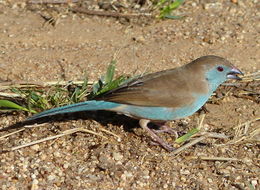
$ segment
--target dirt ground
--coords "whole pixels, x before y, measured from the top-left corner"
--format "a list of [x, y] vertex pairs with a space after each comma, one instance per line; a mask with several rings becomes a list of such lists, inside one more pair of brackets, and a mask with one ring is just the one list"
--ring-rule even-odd
[[[170, 153], [158, 146], [153, 145], [147, 134], [139, 127], [137, 121], [110, 113], [99, 112], [90, 114], [84, 113], [53, 117], [36, 128], [30, 128], [0, 140], [0, 149], [10, 148], [43, 138], [53, 136], [72, 128], [81, 127], [96, 133], [80, 132], [9, 152], [0, 154], [0, 189], [115, 189], [119, 190], [138, 189], [203, 189], [207, 190], [226, 189], [260, 189], [259, 121], [254, 120], [260, 116], [259, 97], [260, 85], [259, 80], [248, 83], [242, 82], [238, 83], [256, 92], [256, 96], [241, 96], [241, 90], [237, 89], [230, 93], [225, 93], [225, 97], [217, 101], [208, 102], [206, 106], [210, 113], [206, 113], [201, 131], [216, 132], [230, 137], [226, 139], [207, 138], [177, 155]], [[56, 26], [46, 23], [39, 13], [53, 15], [44, 9], [34, 10], [30, 9], [22, 2], [0, 0], [0, 82], [35, 81], [33, 82], [69, 80], [82, 80], [86, 71], [90, 81], [95, 81], [105, 70], [112, 59], [117, 60], [116, 75], [131, 75], [177, 67], [203, 55], [213, 54], [225, 57], [246, 74], [260, 72], [260, 34], [260, 3], [256, 0], [195, 0], [184, 3], [174, 14], [184, 14], [185, 18], [178, 20], [162, 20], [147, 18], [136, 18], [126, 19], [86, 15], [66, 11], [66, 6], [58, 10], [60, 15]], [[169, 123], [182, 135], [197, 125], [201, 114], [197, 113], [188, 118]], [[25, 112], [0, 113], [0, 129], [26, 119], [29, 115]], [[162, 135], [169, 143], [174, 143], [174, 136]], [[98, 3], [94, 0], [91, 8], [96, 8]], [[226, 91], [223, 86], [218, 92]], [[8, 133], [2, 131], [1, 136]], [[213, 99], [219, 99], [216, 95]]]

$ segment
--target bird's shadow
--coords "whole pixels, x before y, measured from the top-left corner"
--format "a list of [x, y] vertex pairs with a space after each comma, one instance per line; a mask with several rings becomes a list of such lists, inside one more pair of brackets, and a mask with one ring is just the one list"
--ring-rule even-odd
[[139, 127], [138, 120], [128, 117], [124, 115], [120, 115], [113, 112], [105, 111], [89, 111], [87, 112], [76, 112], [72, 113], [55, 115], [28, 121], [26, 120], [19, 122], [16, 123], [7, 127], [0, 129], [0, 132], [7, 131], [14, 129], [18, 129], [23, 127], [27, 125], [40, 124], [47, 123], [60, 122], [76, 120], [80, 119], [87, 120], [94, 120], [98, 122], [104, 126], [111, 124], [117, 126], [123, 126], [124, 131], [131, 132], [133, 132], [133, 129]]

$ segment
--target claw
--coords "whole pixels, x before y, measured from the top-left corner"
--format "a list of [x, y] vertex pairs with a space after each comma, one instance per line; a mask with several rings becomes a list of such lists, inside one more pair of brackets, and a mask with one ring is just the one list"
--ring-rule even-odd
[[156, 133], [168, 133], [174, 135], [176, 139], [178, 138], [178, 134], [177, 131], [176, 131], [170, 127], [164, 124], [156, 123], [155, 124], [161, 128], [158, 130], [154, 130], [156, 129], [152, 130]]
[[172, 146], [167, 143], [157, 135], [154, 131], [155, 130], [153, 130], [148, 127], [148, 122], [149, 124], [150, 120], [142, 119], [139, 122], [139, 124], [144, 130], [148, 132], [153, 141], [154, 141], [160, 145], [164, 148], [169, 151], [173, 151], [175, 149]]

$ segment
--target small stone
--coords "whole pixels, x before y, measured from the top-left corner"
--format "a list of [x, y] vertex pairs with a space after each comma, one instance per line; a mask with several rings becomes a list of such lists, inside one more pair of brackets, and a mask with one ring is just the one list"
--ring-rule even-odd
[[92, 181], [97, 181], [99, 178], [95, 175], [88, 175], [87, 177]]
[[32, 174], [31, 177], [32, 179], [36, 179], [36, 175], [34, 174]]
[[54, 156], [57, 157], [61, 157], [61, 156], [60, 152], [54, 152]]
[[207, 3], [204, 5], [204, 9], [206, 10], [211, 9], [222, 9], [222, 3], [218, 2], [214, 3]]
[[39, 189], [38, 184], [39, 183], [37, 179], [34, 179], [32, 182], [31, 190], [35, 190]]
[[63, 166], [64, 169], [67, 169], [68, 168], [70, 164], [69, 163], [65, 163]]
[[46, 160], [47, 156], [46, 154], [43, 154], [40, 156], [41, 160]]
[[226, 169], [220, 169], [219, 171], [225, 175], [225, 176], [229, 176], [230, 175], [230, 171]]
[[190, 171], [188, 170], [181, 170], [180, 173], [182, 175], [189, 175], [190, 173]]
[[244, 35], [243, 34], [239, 34], [237, 37], [238, 40], [243, 40], [244, 39]]
[[192, 4], [192, 7], [196, 7], [197, 6], [196, 2], [192, 2], [191, 6]]
[[246, 8], [247, 5], [241, 0], [239, 2], [238, 0], [238, 5], [244, 8]]
[[252, 186], [256, 187], [258, 183], [257, 180], [252, 180], [251, 182]]
[[145, 41], [145, 40], [144, 36], [139, 36], [135, 38], [132, 39], [135, 41], [140, 43], [144, 43]]
[[55, 180], [56, 176], [51, 174], [52, 175], [50, 175], [47, 177], [49, 181], [51, 181]]
[[128, 178], [129, 178], [133, 176], [134, 175], [130, 172], [126, 172], [125, 170], [124, 175]]
[[38, 151], [40, 147], [38, 144], [36, 144], [30, 147], [32, 148], [30, 149], [34, 149], [32, 150]]
[[123, 155], [117, 152], [113, 152], [113, 156], [114, 160], [118, 161], [122, 160], [123, 156]]
[[180, 177], [182, 178], [180, 178], [182, 182], [186, 182], [187, 180], [188, 179], [183, 176]]

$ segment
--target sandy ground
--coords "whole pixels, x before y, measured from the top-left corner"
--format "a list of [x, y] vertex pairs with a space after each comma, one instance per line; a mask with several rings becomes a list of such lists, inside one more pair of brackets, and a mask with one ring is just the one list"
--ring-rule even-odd
[[[258, 97], [248, 98], [239, 95], [241, 89], [227, 94], [219, 100], [207, 103], [207, 112], [203, 125], [202, 131], [215, 132], [228, 135], [228, 139], [207, 138], [177, 155], [169, 153], [160, 147], [152, 145], [150, 139], [135, 120], [109, 113], [100, 112], [88, 114], [83, 113], [49, 119], [38, 127], [26, 130], [1, 140], [1, 149], [13, 147], [39, 139], [59, 134], [65, 130], [80, 127], [93, 131], [101, 136], [84, 132], [70, 135], [6, 153], [0, 154], [0, 189], [165, 189], [260, 189], [259, 122], [254, 120], [260, 116], [259, 99], [260, 84], [258, 80], [248, 84], [241, 82], [242, 86], [258, 93]], [[13, 1], [0, 1], [0, 82], [37, 81], [81, 80], [86, 72], [90, 81], [95, 81], [104, 72], [112, 59], [117, 61], [117, 75], [131, 75], [177, 67], [203, 55], [213, 54], [225, 57], [246, 74], [260, 71], [259, 4], [257, 0], [239, 1], [223, 1], [196, 0], [182, 5], [176, 13], [186, 14], [185, 18], [180, 20], [132, 19], [128, 21], [109, 17], [89, 16], [67, 12], [64, 8], [59, 10], [61, 15], [55, 27], [45, 24], [39, 13], [46, 14], [46, 12], [28, 10], [24, 3], [17, 4]], [[177, 129], [180, 135], [197, 126], [198, 119], [201, 115], [197, 113], [186, 119], [172, 122], [171, 126]], [[24, 120], [29, 115], [13, 112], [0, 114], [0, 127], [3, 128]], [[163, 135], [167, 141], [173, 143], [173, 136]], [[221, 87], [219, 93], [228, 91]]]

